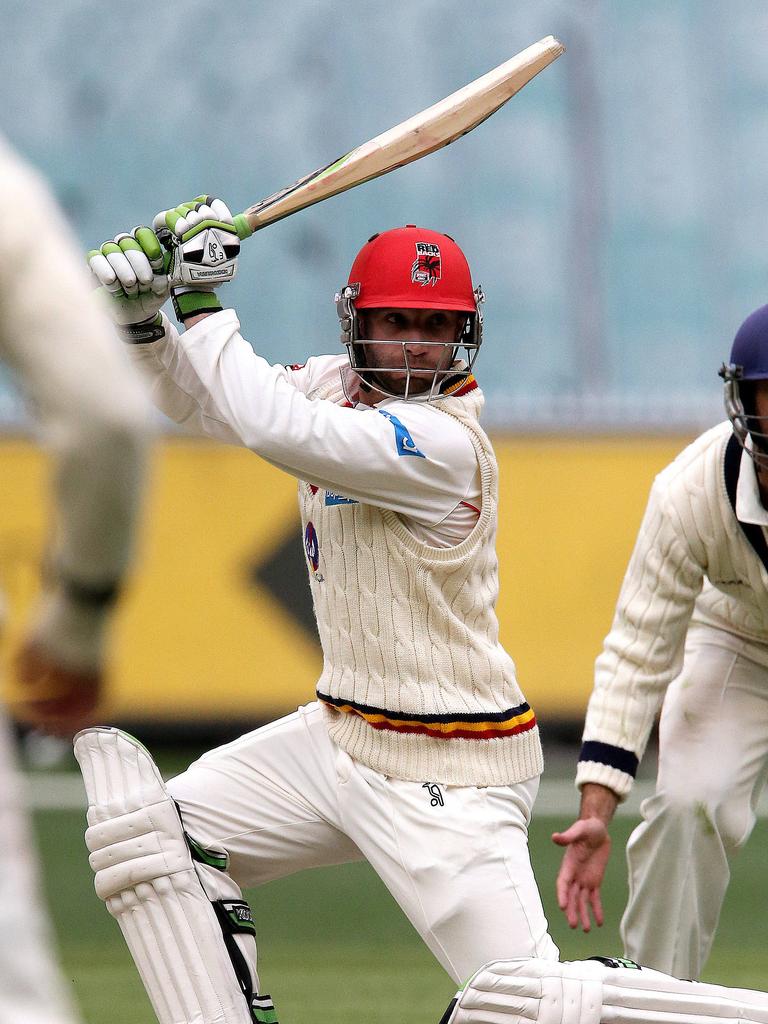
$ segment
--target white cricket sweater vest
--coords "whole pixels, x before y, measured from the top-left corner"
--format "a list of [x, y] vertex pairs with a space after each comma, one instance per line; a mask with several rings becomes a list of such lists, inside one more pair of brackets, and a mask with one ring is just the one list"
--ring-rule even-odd
[[[312, 594], [324, 661], [317, 688], [332, 739], [356, 760], [386, 775], [407, 780], [481, 786], [513, 784], [539, 775], [544, 767], [536, 718], [518, 686], [513, 662], [499, 642], [495, 606], [498, 590], [498, 566], [495, 548], [498, 470], [490, 444], [477, 421], [481, 400], [478, 391], [435, 401], [436, 431], [441, 415], [455, 416], [468, 432], [478, 456], [482, 483], [482, 512], [470, 536], [453, 548], [433, 548], [414, 538], [394, 512], [355, 502], [340, 501], [338, 497], [300, 482], [299, 495]], [[340, 386], [328, 385], [309, 397], [343, 402]]]

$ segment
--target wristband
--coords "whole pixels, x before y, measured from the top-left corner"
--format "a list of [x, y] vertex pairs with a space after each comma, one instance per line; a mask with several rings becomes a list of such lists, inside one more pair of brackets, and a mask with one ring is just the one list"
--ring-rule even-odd
[[114, 604], [119, 594], [121, 584], [116, 580], [101, 584], [84, 583], [73, 578], [60, 576], [59, 583], [66, 596], [75, 604], [95, 610], [103, 608], [108, 608]]
[[183, 322], [190, 318], [199, 314], [220, 312], [223, 308], [216, 294], [210, 291], [189, 291], [173, 290], [172, 295], [173, 306], [177, 319]]

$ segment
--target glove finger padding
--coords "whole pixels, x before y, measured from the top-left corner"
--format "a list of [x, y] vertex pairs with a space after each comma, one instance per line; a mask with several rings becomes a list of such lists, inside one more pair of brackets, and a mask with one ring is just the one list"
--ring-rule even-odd
[[102, 246], [100, 251], [113, 271], [116, 281], [124, 294], [128, 296], [135, 295], [138, 290], [138, 281], [135, 272], [119, 244], [114, 241], [107, 241]]
[[211, 292], [221, 284], [232, 280], [236, 274], [240, 245], [238, 231], [231, 213], [225, 203], [216, 197], [201, 195], [176, 207], [158, 213], [154, 219], [153, 226], [161, 242], [170, 252], [169, 281], [172, 289], [182, 291]]
[[151, 285], [155, 275], [152, 265], [138, 242], [130, 235], [117, 235], [116, 240], [120, 245], [124, 255], [135, 275], [138, 285], [138, 290], [151, 290]]
[[209, 201], [209, 206], [214, 217], [221, 221], [234, 224], [234, 219], [227, 205], [221, 199], [214, 197], [208, 197]]
[[171, 258], [163, 249], [155, 233], [147, 226], [139, 226], [129, 233], [121, 233], [104, 243], [101, 247], [88, 253], [88, 263], [96, 279], [107, 293], [107, 309], [113, 320], [121, 326], [143, 323], [155, 319], [160, 309], [171, 294], [166, 271]]
[[87, 255], [88, 264], [92, 272], [101, 286], [111, 292], [118, 292], [123, 289], [112, 266], [100, 249], [96, 250], [90, 250]]
[[145, 225], [139, 225], [132, 230], [131, 235], [139, 245], [156, 273], [164, 273], [166, 268], [166, 255], [155, 232], [149, 227]]
[[167, 299], [170, 291], [167, 274], [168, 267], [170, 263], [170, 255], [162, 246], [156, 233], [149, 226], [136, 226], [132, 232], [132, 236], [140, 246], [147, 260], [153, 271], [153, 275], [149, 283], [149, 289], [157, 295]]
[[194, 199], [180, 204], [174, 208], [159, 212], [154, 219], [153, 226], [158, 233], [167, 231], [176, 236], [181, 241], [189, 231], [198, 226], [205, 220], [212, 220], [224, 225], [234, 226], [234, 219], [227, 205], [220, 198], [207, 195], [200, 195]]

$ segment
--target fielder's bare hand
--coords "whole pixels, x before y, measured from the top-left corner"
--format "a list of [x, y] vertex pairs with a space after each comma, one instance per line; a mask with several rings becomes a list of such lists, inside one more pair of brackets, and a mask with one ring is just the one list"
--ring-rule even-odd
[[585, 933], [591, 931], [592, 915], [597, 926], [602, 926], [604, 918], [600, 891], [611, 849], [611, 841], [607, 826], [613, 816], [618, 800], [611, 790], [596, 784], [588, 784], [583, 787], [580, 817], [565, 832], [553, 834], [552, 839], [558, 845], [566, 848], [556, 882], [557, 904], [564, 913], [571, 928], [581, 927]]
[[53, 588], [43, 596], [14, 660], [14, 683], [9, 704], [13, 717], [19, 721], [52, 735], [71, 737], [79, 730], [95, 723], [104, 682], [103, 673], [105, 634], [109, 614], [108, 606], [90, 606], [74, 600], [58, 588]]
[[94, 669], [73, 669], [63, 664], [42, 647], [33, 641], [22, 646], [16, 657], [15, 667], [18, 684], [18, 698], [11, 705], [14, 718], [52, 735], [70, 738], [82, 729], [95, 724], [103, 680], [101, 671]]

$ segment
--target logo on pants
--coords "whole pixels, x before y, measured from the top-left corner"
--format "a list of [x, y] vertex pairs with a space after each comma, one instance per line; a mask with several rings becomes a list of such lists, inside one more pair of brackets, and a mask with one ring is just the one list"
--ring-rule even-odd
[[424, 783], [421, 787], [427, 789], [430, 796], [430, 807], [444, 806], [444, 798], [440, 787], [438, 784], [430, 783]]

